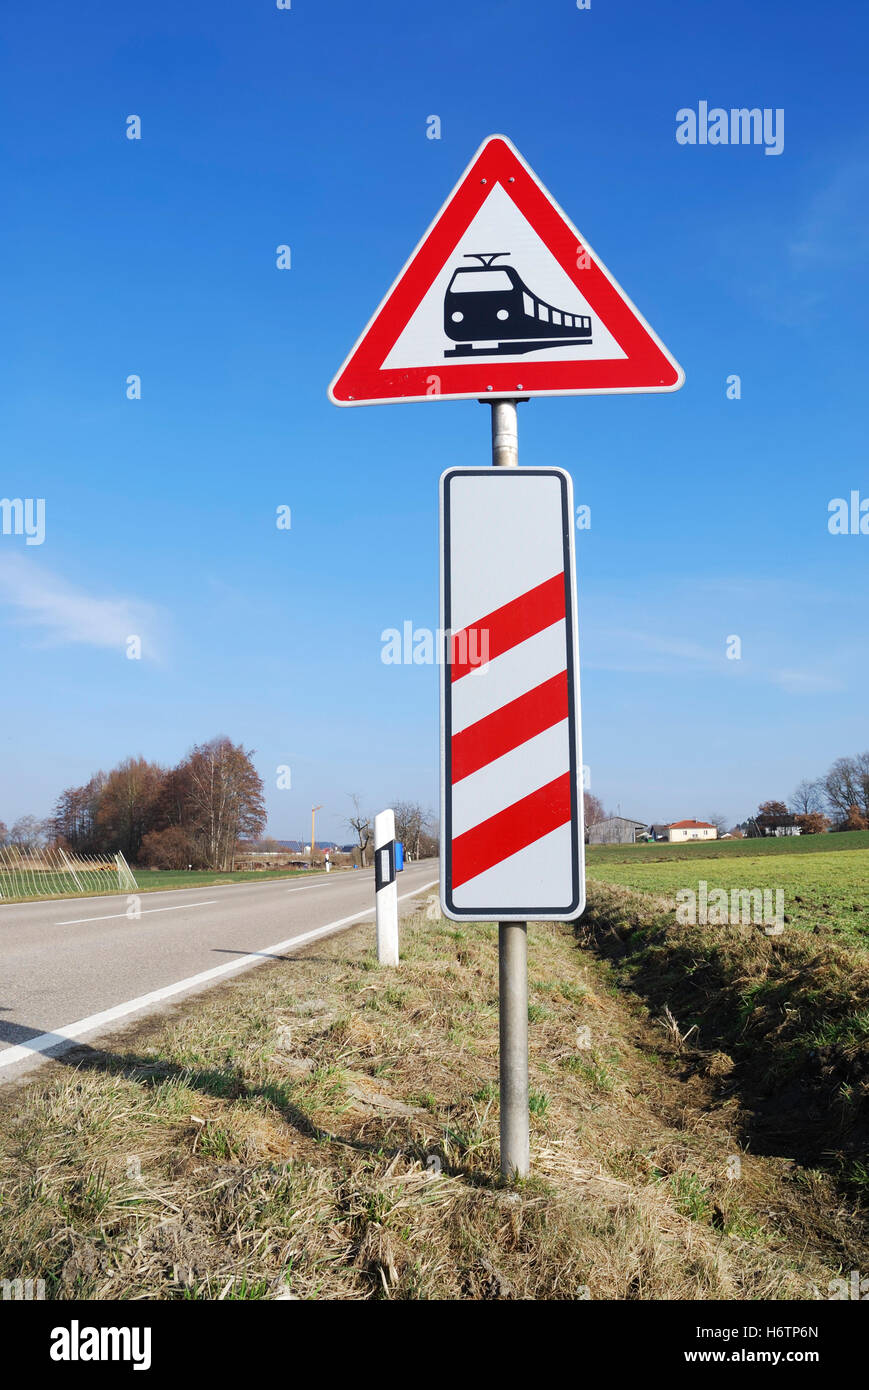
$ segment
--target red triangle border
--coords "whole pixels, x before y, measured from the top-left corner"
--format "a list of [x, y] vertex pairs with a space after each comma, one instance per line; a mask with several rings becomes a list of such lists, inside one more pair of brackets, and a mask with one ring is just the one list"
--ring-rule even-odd
[[[332, 402], [344, 406], [408, 401], [631, 392], [666, 392], [680, 389], [685, 374], [507, 138], [495, 135], [485, 141], [395, 282], [328, 390]], [[500, 183], [623, 350], [626, 358], [598, 361], [551, 361], [436, 363], [426, 366], [386, 369], [380, 366], [470, 225], [495, 183]], [[579, 268], [577, 260], [584, 250], [588, 268]]]

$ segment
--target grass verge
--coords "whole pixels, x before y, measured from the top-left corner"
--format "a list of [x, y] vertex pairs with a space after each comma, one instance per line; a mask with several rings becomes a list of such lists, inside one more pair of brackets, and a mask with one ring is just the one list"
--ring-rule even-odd
[[439, 918], [434, 903], [403, 923], [401, 968], [378, 968], [367, 927], [329, 938], [286, 961], [272, 963], [118, 1036], [104, 1049], [83, 1048], [3, 1093], [0, 1102], [0, 1275], [46, 1279], [48, 1297], [208, 1299], [317, 1298], [356, 1299], [746, 1299], [810, 1297], [855, 1260], [853, 1218], [827, 1175], [743, 1151], [735, 1105], [716, 1105], [673, 1072], [664, 1033], [612, 984], [610, 965], [578, 950], [571, 925], [534, 924], [529, 928], [532, 1179], [505, 1187], [498, 1176], [497, 926], [456, 926]]
[[731, 1096], [740, 1109], [740, 1134], [758, 1152], [786, 1155], [801, 1164], [828, 1168], [858, 1198], [867, 1194], [866, 1152], [869, 1145], [869, 960], [865, 948], [819, 927], [812, 931], [787, 926], [781, 935], [767, 935], [758, 925], [679, 925], [670, 901], [611, 884], [595, 883], [590, 886], [588, 910], [577, 927], [578, 941], [593, 948], [608, 964], [614, 987], [640, 999], [668, 1037], [673, 1063], [684, 1079], [706, 1069], [710, 1052], [720, 1056], [718, 1093]]

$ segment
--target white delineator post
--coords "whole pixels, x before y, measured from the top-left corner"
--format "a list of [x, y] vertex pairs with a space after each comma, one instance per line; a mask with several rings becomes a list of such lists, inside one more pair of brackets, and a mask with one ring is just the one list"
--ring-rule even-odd
[[[500, 1088], [500, 1164], [502, 1176], [508, 1180], [527, 1177], [530, 1166], [527, 959], [527, 924], [523, 921], [501, 921], [499, 925], [499, 1056]], [[492, 401], [492, 462], [495, 467], [518, 467], [517, 401], [513, 400]]]
[[377, 814], [374, 821], [374, 845], [377, 955], [379, 964], [397, 966], [399, 962], [399, 944], [396, 871], [395, 864], [395, 819], [393, 810], [386, 810]]

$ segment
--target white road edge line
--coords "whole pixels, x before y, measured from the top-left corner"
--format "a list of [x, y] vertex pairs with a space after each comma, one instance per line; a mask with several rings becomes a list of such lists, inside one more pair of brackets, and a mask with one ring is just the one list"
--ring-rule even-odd
[[[291, 950], [374, 913], [375, 909], [373, 905], [354, 914], [245, 956], [236, 961], [223, 964], [65, 1026], [60, 1031], [38, 1035], [24, 1045], [18, 1045], [0, 1051], [0, 1068], [8, 1067], [67, 1041], [72, 1041], [90, 1031], [103, 1028], [139, 1010], [164, 1001], [197, 986], [262, 962], [262, 957]], [[398, 902], [417, 895], [438, 883], [437, 879], [426, 883], [399, 897]]]
[[[164, 912], [190, 909], [208, 905], [215, 905], [220, 900], [207, 900], [193, 904], [183, 904], [154, 909], [142, 909], [136, 916], [136, 921], [140, 915], [150, 915]], [[117, 919], [127, 917], [129, 913], [108, 914], [82, 919], [70, 919], [54, 923], [53, 925], [70, 925]], [[137, 896], [133, 893], [128, 896]]]
[[[301, 891], [311, 891], [327, 885], [325, 880], [324, 882], [311, 884], [286, 890], [287, 893], [293, 893]], [[373, 881], [373, 875], [360, 879], [345, 880], [348, 882], [356, 884]]]

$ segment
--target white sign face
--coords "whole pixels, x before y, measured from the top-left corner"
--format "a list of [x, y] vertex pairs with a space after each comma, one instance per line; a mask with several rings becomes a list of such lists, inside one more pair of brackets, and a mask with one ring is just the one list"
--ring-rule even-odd
[[[469, 359], [494, 364], [507, 358], [538, 362], [625, 359], [625, 353], [503, 188], [496, 185], [383, 363], [385, 369], [427, 366], [437, 356], [450, 363]], [[487, 247], [510, 246], [509, 253], [487, 254]]]
[[444, 645], [441, 673], [441, 907], [452, 920], [573, 920], [585, 909], [584, 846], [572, 481], [567, 473], [556, 468], [465, 468], [448, 470], [441, 478], [441, 623]]

